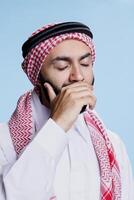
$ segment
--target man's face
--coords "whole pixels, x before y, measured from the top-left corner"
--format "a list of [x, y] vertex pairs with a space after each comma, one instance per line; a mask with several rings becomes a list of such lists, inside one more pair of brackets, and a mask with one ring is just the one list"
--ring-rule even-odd
[[90, 48], [85, 44], [82, 42], [77, 40], [73, 40], [69, 39], [71, 40], [66, 40], [57, 45], [56, 47], [52, 49], [52, 50], [45, 60], [41, 70], [41, 74], [44, 80], [47, 82], [51, 83], [57, 93], [60, 92], [61, 88], [65, 86], [69, 85], [75, 82], [81, 81], [85, 81], [92, 86], [93, 78], [92, 61]]

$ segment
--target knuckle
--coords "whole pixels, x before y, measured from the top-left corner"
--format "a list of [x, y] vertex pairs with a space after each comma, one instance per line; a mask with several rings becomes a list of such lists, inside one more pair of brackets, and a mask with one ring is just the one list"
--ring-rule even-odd
[[69, 95], [71, 94], [71, 89], [69, 88], [65, 90], [66, 94]]
[[61, 92], [64, 92], [65, 90], [65, 88], [63, 86], [61, 89]]
[[72, 92], [69, 97], [69, 99], [72, 105], [75, 106], [76, 106], [78, 101], [77, 100], [75, 97], [75, 96]]
[[69, 93], [69, 98], [72, 100], [74, 100], [74, 94], [73, 93]]
[[72, 105], [75, 106], [77, 105], [77, 100], [76, 99], [72, 99]]
[[76, 105], [77, 101], [76, 97], [75, 99], [75, 94], [71, 93], [69, 95], [69, 101], [74, 105]]

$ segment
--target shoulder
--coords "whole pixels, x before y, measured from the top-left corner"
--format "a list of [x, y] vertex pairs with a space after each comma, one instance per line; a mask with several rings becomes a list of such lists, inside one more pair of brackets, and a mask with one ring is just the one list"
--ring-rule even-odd
[[113, 146], [122, 145], [120, 146], [124, 145], [124, 143], [120, 136], [118, 136], [120, 135], [116, 133], [108, 129], [107, 128], [107, 133], [109, 137], [109, 138], [111, 141], [113, 145]]
[[110, 140], [114, 148], [116, 155], [117, 159], [122, 161], [122, 159], [128, 159], [128, 156], [125, 144], [124, 143], [124, 142], [118, 134], [108, 129], [107, 132]]
[[133, 179], [132, 168], [129, 158], [126, 147], [123, 141], [118, 134], [115, 133], [109, 130], [107, 130], [108, 135], [110, 140], [112, 143], [115, 153], [116, 158], [119, 164], [120, 169], [124, 177], [125, 173], [126, 175], [127, 178], [130, 177]]

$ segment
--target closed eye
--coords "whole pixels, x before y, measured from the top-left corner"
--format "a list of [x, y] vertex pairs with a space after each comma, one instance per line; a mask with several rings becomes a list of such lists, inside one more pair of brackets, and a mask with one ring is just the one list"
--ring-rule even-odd
[[85, 67], [87, 67], [91, 65], [87, 64], [82, 63], [81, 65]]
[[64, 66], [66, 67], [58, 68], [56, 68], [60, 71], [66, 70], [65, 69], [69, 66]]

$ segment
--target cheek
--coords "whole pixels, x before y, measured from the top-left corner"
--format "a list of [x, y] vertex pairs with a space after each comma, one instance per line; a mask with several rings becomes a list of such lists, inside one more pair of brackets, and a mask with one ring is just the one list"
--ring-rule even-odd
[[91, 84], [93, 79], [93, 70], [92, 69], [88, 69], [87, 67], [87, 70], [83, 70], [83, 77], [85, 81]]
[[55, 80], [55, 81], [57, 84], [58, 85], [61, 87], [63, 87], [61, 86], [65, 84], [63, 83], [68, 83], [69, 77], [69, 72], [65, 71], [66, 72], [61, 72], [55, 73], [55, 76], [53, 77]]
[[62, 74], [57, 73], [59, 74], [51, 75], [49, 77], [49, 81], [50, 79], [52, 83], [59, 89], [61, 89], [63, 85], [67, 82], [68, 82], [68, 77], [67, 79], [66, 75]]
[[41, 72], [43, 76], [46, 80], [47, 82], [47, 80], [53, 84], [56, 88], [61, 89], [64, 84], [68, 82], [68, 76], [69, 76], [67, 72], [59, 72], [59, 71], [54, 69], [50, 66], [47, 67], [47, 66], [43, 67], [42, 66]]
[[53, 75], [53, 78], [59, 82], [63, 82], [68, 78], [68, 74], [67, 71], [62, 72], [64, 71], [59, 71], [57, 69]]

